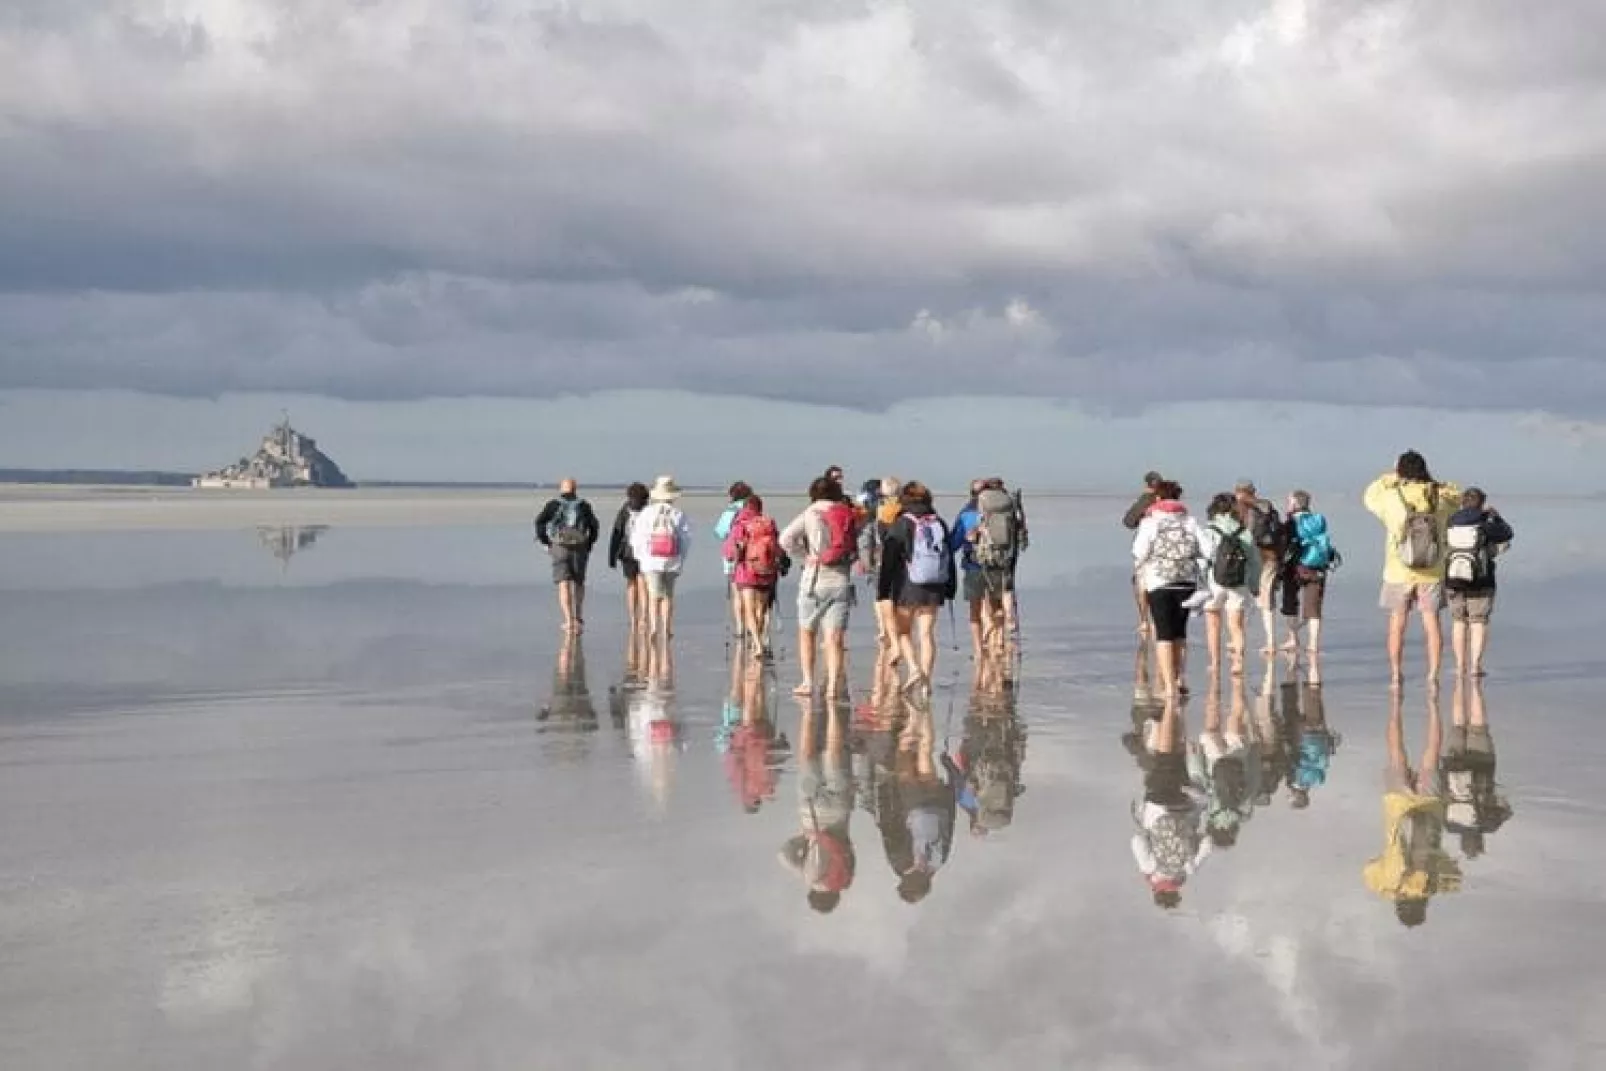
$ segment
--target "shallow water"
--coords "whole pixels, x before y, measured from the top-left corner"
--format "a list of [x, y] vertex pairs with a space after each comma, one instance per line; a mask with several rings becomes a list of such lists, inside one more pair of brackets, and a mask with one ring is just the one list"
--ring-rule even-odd
[[[1597, 717], [1605, 588], [1576, 534], [1599, 528], [1600, 504], [1510, 503], [1520, 541], [1507, 565], [1483, 702], [1497, 757], [1492, 813], [1511, 811], [1472, 859], [1453, 830], [1442, 843], [1461, 879], [1429, 899], [1425, 925], [1407, 928], [1362, 876], [1382, 848], [1388, 694], [1375, 603], [1381, 538], [1350, 503], [1327, 504], [1348, 563], [1330, 597], [1322, 708], [1339, 744], [1304, 810], [1282, 782], [1183, 887], [1177, 910], [1157, 909], [1129, 850], [1145, 774], [1122, 737], [1133, 731], [1135, 645], [1117, 503], [1068, 499], [1032, 502], [1034, 546], [1023, 570], [1024, 653], [1012, 688], [978, 696], [944, 619], [938, 688], [928, 711], [901, 712], [891, 735], [866, 712], [871, 628], [862, 608], [854, 629], [855, 699], [839, 745], [807, 734], [788, 642], [773, 678], [728, 662], [717, 568], [706, 540], [685, 586], [672, 666], [628, 668], [615, 581], [598, 579], [582, 649], [564, 657], [544, 572], [522, 527], [10, 535], [0, 546], [0, 1066], [7, 1068], [1149, 1067], [1590, 1068], [1606, 1060], [1606, 891]], [[1004, 808], [991, 788], [985, 837], [956, 809], [951, 849], [918, 904], [904, 903], [892, 860], [908, 860], [907, 812], [944, 811], [943, 753], [988, 782], [1025, 788]], [[853, 786], [852, 879], [829, 914], [810, 908], [805, 880], [779, 858], [810, 812], [803, 784], [820, 812]], [[1240, 697], [1226, 687], [1222, 710], [1296, 735], [1314, 708], [1283, 665], [1253, 660]], [[1446, 685], [1432, 707], [1417, 664], [1401, 705], [1407, 749], [1416, 762], [1434, 710], [1446, 729], [1474, 704]], [[1210, 712], [1199, 653], [1184, 724], [1194, 741]]]

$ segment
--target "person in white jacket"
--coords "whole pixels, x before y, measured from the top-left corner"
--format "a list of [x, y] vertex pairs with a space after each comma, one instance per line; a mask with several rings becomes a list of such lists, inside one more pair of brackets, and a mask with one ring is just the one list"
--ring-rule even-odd
[[1154, 730], [1147, 746], [1151, 759], [1145, 779], [1143, 800], [1133, 804], [1133, 817], [1137, 827], [1129, 845], [1139, 871], [1149, 887], [1156, 907], [1168, 910], [1180, 905], [1182, 887], [1211, 853], [1214, 844], [1202, 831], [1206, 795], [1188, 776], [1184, 734], [1177, 697], [1167, 699], [1161, 722], [1150, 724]]
[[649, 635], [667, 642], [673, 634], [674, 589], [690, 547], [690, 524], [685, 514], [675, 504], [682, 493], [673, 477], [666, 475], [657, 477], [649, 493], [649, 504], [638, 517], [631, 530], [631, 546], [647, 585]]
[[1187, 631], [1189, 616], [1206, 576], [1205, 548], [1209, 537], [1181, 503], [1182, 488], [1173, 481], [1163, 481], [1154, 488], [1157, 497], [1137, 529], [1132, 551], [1136, 572], [1145, 595], [1155, 639], [1158, 668], [1163, 692], [1167, 697], [1188, 692], [1185, 682]]

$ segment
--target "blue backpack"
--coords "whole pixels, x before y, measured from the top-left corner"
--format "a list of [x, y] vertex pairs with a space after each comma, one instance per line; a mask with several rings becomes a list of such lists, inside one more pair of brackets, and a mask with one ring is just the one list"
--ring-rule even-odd
[[1322, 514], [1311, 512], [1298, 514], [1295, 520], [1295, 537], [1300, 547], [1301, 553], [1299, 564], [1312, 570], [1325, 570], [1332, 564], [1333, 552], [1326, 519]]
[[909, 582], [918, 585], [946, 585], [951, 577], [952, 560], [943, 523], [934, 513], [921, 516], [909, 516], [912, 535], [907, 566]]

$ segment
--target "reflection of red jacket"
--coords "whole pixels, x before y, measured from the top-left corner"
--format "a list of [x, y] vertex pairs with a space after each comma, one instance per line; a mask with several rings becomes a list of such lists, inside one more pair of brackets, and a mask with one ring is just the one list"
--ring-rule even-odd
[[[744, 509], [733, 523], [723, 546], [723, 554], [726, 560], [734, 563], [733, 582], [739, 586], [761, 587], [771, 586], [777, 582], [780, 554], [779, 533], [772, 518]], [[767, 527], [769, 534], [774, 546], [777, 570], [776, 574], [766, 578], [757, 575], [748, 561], [744, 560], [743, 547], [747, 542], [752, 532]]]
[[734, 729], [724, 760], [727, 775], [744, 809], [756, 810], [762, 801], [775, 799], [778, 771], [769, 761], [770, 740], [758, 727], [750, 724], [741, 724]]

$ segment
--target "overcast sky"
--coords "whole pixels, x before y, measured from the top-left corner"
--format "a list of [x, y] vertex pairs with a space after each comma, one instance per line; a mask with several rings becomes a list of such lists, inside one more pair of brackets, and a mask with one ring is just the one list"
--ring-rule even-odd
[[[1606, 409], [1606, 73], [1606, 6], [1577, 0], [1535, 6], [1444, 0], [1160, 0], [1135, 7], [1123, 0], [763, 0], [474, 0], [8, 0], [0, 19], [0, 390], [121, 390], [200, 398], [263, 390], [365, 403], [476, 396], [535, 399], [613, 389], [660, 389], [816, 403], [875, 412], [907, 399], [997, 395], [1075, 399], [1095, 414], [1130, 415], [1153, 403], [1281, 400], [1507, 411], [1491, 428], [1545, 419], [1597, 421]], [[54, 428], [46, 436], [64, 458], [97, 431]]]

